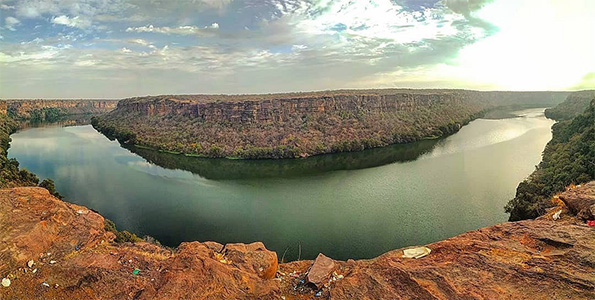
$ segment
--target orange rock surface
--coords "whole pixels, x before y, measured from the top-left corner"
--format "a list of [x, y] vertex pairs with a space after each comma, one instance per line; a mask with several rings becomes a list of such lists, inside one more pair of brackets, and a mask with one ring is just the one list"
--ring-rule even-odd
[[[319, 291], [305, 280], [313, 261], [298, 261], [277, 265], [277, 254], [266, 249], [262, 243], [222, 245], [214, 242], [197, 242], [183, 243], [174, 250], [144, 242], [134, 244], [113, 242], [114, 234], [105, 230], [102, 216], [84, 207], [61, 201], [42, 188], [28, 187], [0, 190], [0, 277], [11, 279], [10, 287], [0, 287], [0, 299], [595, 299], [595, 228], [587, 225], [564, 207], [560, 219], [554, 221], [550, 213], [536, 220], [505, 223], [476, 230], [442, 241], [427, 245], [431, 250], [430, 255], [417, 259], [402, 258], [403, 250], [394, 250], [371, 260], [334, 261], [334, 272]], [[572, 197], [592, 197], [595, 192], [595, 181], [572, 190]]]

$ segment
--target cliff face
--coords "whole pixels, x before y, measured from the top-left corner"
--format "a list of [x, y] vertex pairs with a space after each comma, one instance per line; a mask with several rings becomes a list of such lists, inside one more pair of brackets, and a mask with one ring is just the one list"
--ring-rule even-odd
[[[104, 217], [86, 208], [61, 201], [40, 188], [0, 189], [0, 274], [7, 286], [0, 287], [0, 299], [552, 299], [592, 299], [595, 292], [595, 231], [572, 213], [595, 206], [595, 181], [560, 195], [560, 199], [568, 202], [568, 207], [562, 205], [537, 220], [505, 223], [473, 231], [442, 241], [426, 245], [431, 251], [428, 255], [417, 259], [403, 257], [405, 249], [394, 250], [374, 259], [338, 261], [321, 256], [315, 261], [301, 261], [277, 264], [277, 254], [267, 250], [262, 243], [221, 245], [213, 242], [185, 242], [175, 249], [168, 249], [149, 243], [113, 243], [114, 235], [104, 229]], [[559, 210], [561, 218], [555, 221], [552, 216]]]
[[195, 154], [213, 157], [232, 156], [243, 158], [289, 158], [335, 152], [355, 151], [451, 134], [486, 110], [494, 107], [515, 105], [528, 106], [545, 106], [560, 102], [565, 94], [544, 92], [485, 92], [454, 90], [346, 90], [305, 93], [257, 95], [191, 95], [140, 97], [121, 100], [116, 110], [96, 119], [94, 126], [107, 135], [118, 138], [122, 141], [164, 150]]
[[284, 122], [297, 115], [312, 114], [330, 114], [338, 112], [357, 114], [363, 113], [368, 114], [394, 113], [399, 111], [412, 112], [420, 108], [446, 104], [455, 105], [481, 105], [485, 107], [515, 105], [547, 105], [560, 102], [560, 97], [566, 93], [536, 92], [488, 92], [466, 91], [448, 91], [376, 90], [333, 91], [313, 93], [236, 96], [212, 95], [193, 95], [142, 97], [132, 98], [121, 100], [117, 107], [118, 111], [141, 114], [145, 116], [183, 115], [204, 122], [232, 122], [236, 123], [253, 122]]
[[202, 122], [218, 122], [251, 123], [284, 122], [299, 115], [324, 114], [332, 114], [338, 112], [357, 114], [364, 113], [369, 114], [392, 113], [400, 111], [411, 112], [420, 107], [429, 107], [433, 105], [451, 104], [456, 105], [464, 103], [466, 99], [458, 98], [451, 94], [429, 94], [425, 95], [407, 94], [379, 95], [340, 95], [312, 97], [308, 96], [297, 98], [286, 98], [245, 101], [226, 101], [208, 102], [180, 100], [169, 97], [162, 97], [124, 100], [118, 105], [118, 109], [124, 112], [139, 113], [146, 116], [162, 116], [170, 114], [186, 116]]
[[8, 112], [10, 112], [13, 117], [20, 119], [29, 119], [31, 116], [31, 112], [49, 108], [53, 108], [62, 109], [65, 115], [88, 114], [93, 114], [104, 113], [115, 109], [117, 105], [117, 101], [111, 100], [7, 100], [5, 103]]

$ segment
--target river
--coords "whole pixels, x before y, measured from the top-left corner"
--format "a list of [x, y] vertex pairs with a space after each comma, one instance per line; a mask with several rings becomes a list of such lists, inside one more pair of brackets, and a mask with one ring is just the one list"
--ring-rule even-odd
[[65, 200], [92, 208], [116, 223], [117, 227], [143, 235], [151, 235], [165, 245], [175, 246], [184, 241], [250, 242], [261, 241], [286, 261], [299, 258], [313, 259], [320, 252], [336, 259], [371, 258], [393, 249], [432, 242], [507, 220], [503, 207], [514, 195], [517, 184], [530, 174], [539, 162], [544, 146], [551, 138], [551, 126], [554, 122], [543, 117], [543, 109], [530, 109], [517, 112], [518, 118], [475, 120], [455, 134], [446, 138], [350, 153], [322, 155], [305, 159], [249, 161], [193, 158], [141, 149], [124, 148], [95, 131], [90, 125], [65, 127], [53, 126], [25, 129], [12, 135], [9, 157], [17, 158], [24, 167], [43, 178], [52, 178]]

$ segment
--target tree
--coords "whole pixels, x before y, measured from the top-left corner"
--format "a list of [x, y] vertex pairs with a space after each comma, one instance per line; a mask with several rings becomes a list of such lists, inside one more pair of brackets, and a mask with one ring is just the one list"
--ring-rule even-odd
[[40, 187], [47, 189], [50, 193], [51, 194], [57, 198], [62, 199], [63, 199], [63, 196], [59, 193], [57, 192], [55, 188], [55, 184], [53, 180], [48, 178], [49, 179], [45, 179], [39, 184], [39, 188]]

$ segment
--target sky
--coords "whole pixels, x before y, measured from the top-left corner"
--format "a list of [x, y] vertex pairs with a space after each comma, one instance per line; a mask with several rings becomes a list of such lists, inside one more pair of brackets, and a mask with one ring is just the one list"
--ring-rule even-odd
[[352, 88], [458, 88], [484, 90], [566, 90], [595, 89], [595, 0], [253, 0], [79, 0], [0, 0], [0, 98], [120, 98], [155, 94], [240, 93], [264, 93]]

